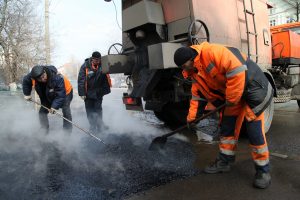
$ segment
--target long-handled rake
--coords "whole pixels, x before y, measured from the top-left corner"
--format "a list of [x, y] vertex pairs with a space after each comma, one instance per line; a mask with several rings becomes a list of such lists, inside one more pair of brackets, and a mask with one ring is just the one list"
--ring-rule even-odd
[[[105, 145], [107, 145], [103, 142], [104, 141], [94, 135], [88, 131], [82, 128], [70, 120], [64, 117], [59, 113], [57, 112], [53, 113], [62, 118], [73, 125], [74, 126], [88, 135], [101, 142]], [[31, 99], [30, 100], [30, 101], [46, 109], [50, 112], [51, 109], [50, 109], [38, 102]]]

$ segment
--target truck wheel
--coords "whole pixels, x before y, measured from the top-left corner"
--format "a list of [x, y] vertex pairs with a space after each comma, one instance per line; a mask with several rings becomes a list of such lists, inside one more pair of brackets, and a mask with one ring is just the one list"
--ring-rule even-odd
[[160, 120], [162, 121], [168, 126], [175, 129], [181, 126], [186, 124], [186, 117], [188, 113], [189, 103], [188, 101], [184, 102], [178, 102], [174, 103], [173, 101], [171, 104], [171, 102], [164, 105], [161, 111], [154, 111], [155, 116]]
[[272, 101], [269, 106], [268, 106], [264, 112], [264, 126], [265, 132], [266, 134], [269, 130], [272, 122], [274, 111], [274, 101]]
[[297, 100], [298, 107], [300, 108], [300, 100]]
[[[274, 111], [274, 101], [272, 101], [269, 106], [268, 106], [264, 112], [264, 128], [266, 134], [269, 130], [272, 122]], [[241, 128], [240, 133], [241, 133], [240, 136], [244, 138], [247, 138], [248, 137], [247, 132], [245, 121], [244, 121]]]
[[287, 90], [283, 89], [281, 89], [277, 91], [277, 97], [275, 97], [273, 98], [275, 103], [285, 103], [290, 101], [291, 99], [291, 89]]

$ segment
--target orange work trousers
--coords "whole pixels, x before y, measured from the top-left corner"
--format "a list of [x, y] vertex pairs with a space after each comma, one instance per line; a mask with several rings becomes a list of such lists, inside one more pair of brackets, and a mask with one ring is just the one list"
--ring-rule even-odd
[[269, 171], [269, 153], [264, 130], [264, 113], [257, 117], [253, 113], [249, 112], [250, 108], [243, 100], [238, 104], [233, 106], [229, 106], [224, 109], [223, 115], [221, 121], [221, 135], [219, 147], [220, 153], [223, 157], [227, 158], [229, 162], [234, 160], [235, 156], [235, 152], [237, 144], [243, 122], [249, 139], [252, 157], [256, 167], [256, 169], [261, 170], [267, 172]]

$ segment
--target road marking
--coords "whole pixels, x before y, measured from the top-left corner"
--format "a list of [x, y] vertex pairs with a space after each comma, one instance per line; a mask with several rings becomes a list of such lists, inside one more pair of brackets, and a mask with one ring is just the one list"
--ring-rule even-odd
[[277, 153], [270, 153], [271, 156], [273, 156], [285, 159], [288, 158], [288, 155]]

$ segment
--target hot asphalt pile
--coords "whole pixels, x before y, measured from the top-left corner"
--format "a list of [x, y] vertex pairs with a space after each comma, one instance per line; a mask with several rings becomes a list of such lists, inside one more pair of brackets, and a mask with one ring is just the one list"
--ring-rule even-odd
[[[32, 140], [28, 138], [22, 138], [22, 144], [35, 142], [40, 149], [39, 152], [32, 152], [28, 149], [11, 152], [0, 152], [0, 165], [1, 169], [0, 176], [0, 199], [18, 199], [19, 195], [28, 199], [39, 199], [43, 198], [56, 199], [119, 199], [134, 193], [167, 183], [173, 180], [179, 179], [195, 175], [197, 171], [193, 166], [195, 155], [190, 144], [170, 139], [163, 151], [148, 151], [148, 141], [140, 138], [146, 142], [139, 145], [133, 144], [132, 138], [125, 136], [116, 137], [113, 134], [110, 139], [115, 141], [113, 147], [106, 147], [97, 141], [85, 140], [85, 147], [82, 151], [75, 153], [63, 153], [56, 144], [37, 141]], [[8, 136], [5, 140], [13, 145], [21, 141], [10, 141]]]
[[[174, 138], [170, 138], [162, 151], [149, 151], [148, 148], [153, 137], [149, 136], [138, 136], [130, 133], [120, 134], [108, 130], [104, 133], [95, 134], [106, 142], [107, 147], [98, 141], [73, 129], [72, 135], [68, 138], [65, 133], [58, 133], [62, 128], [50, 129], [49, 136], [43, 136], [36, 125], [28, 125], [28, 121], [35, 121], [38, 125], [37, 111], [32, 109], [32, 116], [28, 116], [28, 111], [24, 103], [19, 103], [20, 99], [14, 100], [8, 95], [0, 102], [5, 114], [0, 117], [0, 121], [2, 125], [0, 140], [0, 199], [122, 199], [130, 195], [176, 180], [196, 175], [199, 171], [194, 166], [196, 156], [191, 144]], [[51, 117], [51, 127], [61, 127], [61, 118]], [[50, 139], [53, 134], [64, 136], [56, 140]], [[20, 115], [19, 109], [24, 109], [24, 116]], [[8, 103], [13, 106], [14, 111], [7, 107]], [[77, 137], [76, 144], [72, 141]], [[78, 139], [78, 135], [83, 137]], [[67, 148], [68, 144], [71, 148]]]
[[[66, 145], [71, 145], [73, 139], [66, 137], [60, 138], [56, 141], [42, 135], [38, 128], [37, 110], [32, 110], [32, 104], [25, 105], [24, 101], [8, 94], [2, 95], [0, 104], [3, 114], [0, 118], [1, 125], [0, 146], [0, 199], [119, 199], [140, 191], [169, 182], [173, 180], [195, 175], [197, 171], [193, 166], [195, 155], [190, 144], [177, 140], [170, 140], [163, 151], [157, 152], [147, 151], [152, 138], [132, 136], [128, 133], [122, 135], [108, 131], [105, 135], [96, 134], [110, 146], [108, 147], [90, 137], [80, 133], [75, 128], [72, 135], [83, 137], [70, 149], [66, 149]], [[61, 129], [61, 118], [50, 117], [51, 124], [50, 137]]]

